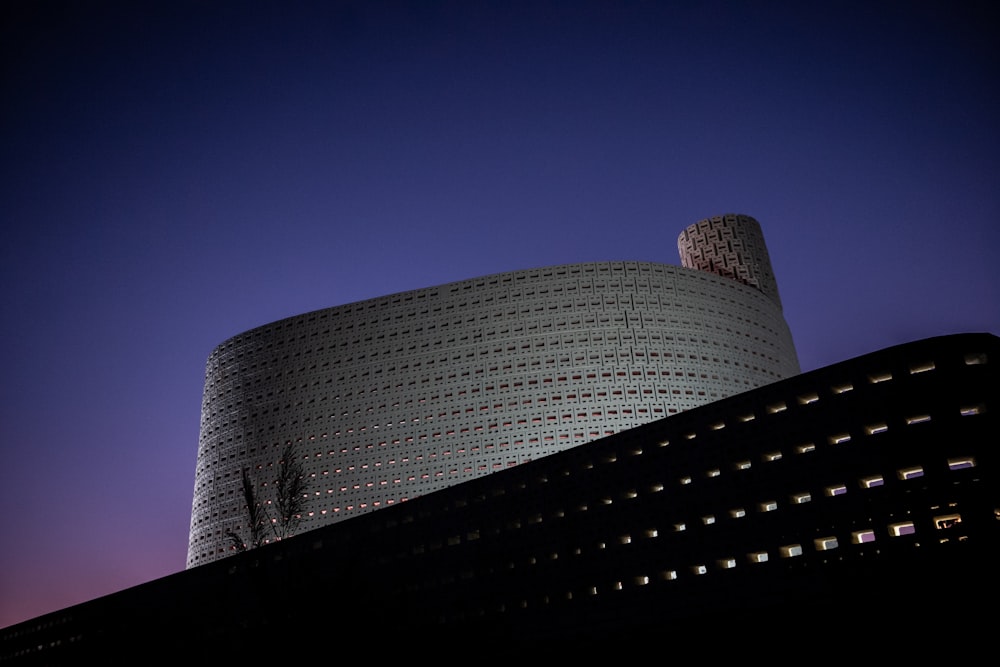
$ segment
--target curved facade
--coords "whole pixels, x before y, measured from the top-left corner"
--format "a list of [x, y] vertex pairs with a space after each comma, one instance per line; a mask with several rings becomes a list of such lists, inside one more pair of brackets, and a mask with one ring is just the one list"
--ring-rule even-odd
[[[758, 223], [749, 217], [729, 215], [698, 222], [683, 232], [678, 242], [684, 267], [642, 262], [583, 263], [504, 273], [401, 293], [303, 314], [247, 331], [220, 344], [207, 360], [187, 568], [213, 561], [232, 553], [230, 533], [247, 531], [241, 471], [249, 469], [261, 501], [268, 502], [284, 448], [291, 445], [309, 485], [300, 532], [369, 512], [798, 374], [800, 369]], [[734, 240], [733, 247], [756, 248], [720, 262], [713, 259]]]

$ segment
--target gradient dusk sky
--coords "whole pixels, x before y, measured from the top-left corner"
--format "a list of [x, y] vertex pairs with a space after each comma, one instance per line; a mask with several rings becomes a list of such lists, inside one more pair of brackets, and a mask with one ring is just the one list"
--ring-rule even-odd
[[185, 569], [205, 362], [214, 345], [248, 329], [306, 311], [488, 274], [565, 263], [632, 259], [679, 265], [675, 240], [685, 226], [714, 215], [745, 212], [761, 222], [803, 371], [911, 340], [958, 332], [1000, 333], [1000, 23], [989, 2], [576, 1], [240, 2], [3, 0], [2, 7], [2, 321], [3, 389], [0, 424], [0, 628]]

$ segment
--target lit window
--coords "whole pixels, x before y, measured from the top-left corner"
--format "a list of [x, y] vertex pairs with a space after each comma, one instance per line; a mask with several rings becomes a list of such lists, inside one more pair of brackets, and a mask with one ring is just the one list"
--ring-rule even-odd
[[703, 565], [695, 565], [691, 567], [692, 572], [696, 575], [702, 575], [707, 572], [707, 568]]
[[960, 414], [963, 416], [969, 416], [981, 414], [983, 411], [983, 406], [979, 405], [963, 407], [960, 410]]
[[801, 504], [806, 503], [811, 501], [811, 494], [808, 492], [803, 492], [792, 495], [791, 500], [792, 504]]
[[860, 479], [860, 485], [864, 488], [871, 488], [884, 485], [884, 481], [881, 475], [877, 475], [864, 478]]
[[851, 441], [851, 436], [845, 433], [832, 436], [830, 436], [829, 440], [830, 444], [836, 445], [837, 444], [841, 444]]
[[767, 462], [771, 462], [779, 460], [782, 458], [782, 454], [779, 450], [775, 452], [765, 453], [763, 456], [763, 460]]
[[929, 371], [934, 369], [936, 364], [932, 361], [916, 366], [910, 367], [910, 374], [916, 374]]
[[961, 523], [961, 516], [958, 514], [950, 514], [948, 515], [936, 516], [933, 518], [935, 527], [940, 530], [950, 529]]
[[797, 544], [782, 546], [780, 549], [781, 556], [786, 558], [793, 557], [801, 556], [803, 552], [801, 545]]
[[917, 415], [906, 418], [906, 425], [911, 425], [921, 423], [929, 422], [932, 418], [928, 415]]
[[906, 480], [922, 477], [924, 474], [922, 467], [918, 466], [898, 470], [899, 479]]
[[759, 504], [758, 508], [760, 512], [768, 512], [773, 511], [777, 509], [777, 505], [776, 501], [766, 501]]
[[804, 405], [814, 403], [818, 401], [820, 397], [815, 393], [804, 395], [798, 397], [798, 403]]
[[847, 493], [847, 489], [845, 485], [835, 485], [826, 488], [826, 494], [829, 496], [834, 496], [843, 495]]
[[840, 385], [831, 387], [831, 391], [835, 394], [842, 394], [853, 390], [853, 385], [849, 383]]
[[736, 463], [736, 470], [745, 470], [751, 467], [751, 461], [740, 461]]
[[878, 375], [869, 376], [869, 382], [873, 384], [888, 381], [892, 379], [891, 373], [883, 373]]
[[737, 508], [729, 511], [730, 518], [741, 518], [747, 515], [743, 508]]
[[796, 448], [797, 453], [801, 454], [811, 452], [817, 449], [813, 443], [807, 443], [802, 445], [801, 445]]
[[883, 423], [868, 425], [865, 430], [868, 435], [871, 435], [886, 432], [888, 429], [887, 425]]
[[902, 536], [912, 534], [916, 531], [912, 522], [903, 522], [901, 523], [893, 524], [889, 526], [889, 531], [892, 536]]
[[707, 515], [702, 517], [702, 521], [704, 525], [710, 525], [715, 523], [715, 517], [712, 515]]
[[736, 564], [736, 560], [732, 558], [725, 558], [717, 561], [718, 566], [722, 569], [728, 569], [735, 568]]
[[948, 461], [949, 470], [957, 470], [967, 468], [975, 467], [976, 465], [975, 459], [971, 457], [963, 457], [950, 459]]
[[761, 552], [753, 552], [748, 554], [748, 560], [752, 563], [760, 563], [768, 561], [768, 554], [765, 550]]
[[815, 548], [820, 551], [829, 550], [837, 548], [838, 544], [836, 537], [823, 537], [821, 538], [816, 538], [814, 541]]
[[865, 529], [867, 530], [856, 531], [852, 533], [852, 542], [856, 544], [868, 543], [875, 541], [875, 535], [874, 531], [870, 529]]

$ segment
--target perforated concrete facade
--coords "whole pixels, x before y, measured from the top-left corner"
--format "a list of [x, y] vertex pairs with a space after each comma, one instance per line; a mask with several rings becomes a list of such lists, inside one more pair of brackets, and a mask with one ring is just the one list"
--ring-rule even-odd
[[678, 248], [682, 266], [706, 271], [730, 278], [759, 289], [780, 305], [780, 298], [769, 255], [759, 223], [749, 215], [727, 214], [706, 219], [688, 227], [678, 238]]
[[[610, 262], [567, 265], [499, 274], [397, 294], [295, 316], [245, 332], [217, 346], [207, 361], [187, 567], [210, 562], [232, 553], [228, 533], [247, 530], [240, 483], [242, 468], [249, 468], [265, 499], [284, 446], [293, 444], [309, 481], [309, 496], [300, 532], [349, 518], [798, 374], [799, 362], [776, 295], [704, 270], [642, 262]], [[731, 229], [759, 235], [759, 225], [736, 222]]]

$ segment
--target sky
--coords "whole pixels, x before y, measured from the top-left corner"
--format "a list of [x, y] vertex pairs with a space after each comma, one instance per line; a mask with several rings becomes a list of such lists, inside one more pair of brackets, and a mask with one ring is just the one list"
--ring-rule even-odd
[[678, 265], [676, 237], [697, 220], [727, 213], [750, 214], [761, 223], [803, 371], [913, 340], [960, 332], [1000, 333], [1000, 21], [988, 2], [907, 0], [898, 2], [666, 1], [264, 2], [4, 0], [0, 5], [0, 222], [2, 398], [0, 411], [0, 628], [185, 569], [205, 362], [214, 345], [243, 331], [303, 312], [494, 273], [567, 263], [632, 260]]

